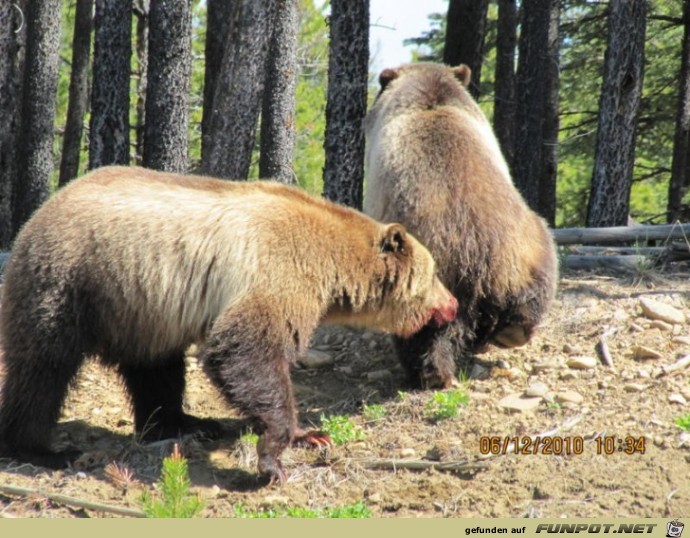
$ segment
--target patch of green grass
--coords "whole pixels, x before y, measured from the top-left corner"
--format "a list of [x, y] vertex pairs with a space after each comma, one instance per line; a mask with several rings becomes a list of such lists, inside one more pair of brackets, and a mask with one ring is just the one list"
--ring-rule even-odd
[[460, 388], [443, 391], [434, 391], [430, 400], [428, 400], [425, 409], [426, 415], [430, 420], [437, 421], [454, 418], [458, 415], [459, 407], [466, 406], [469, 402], [469, 396], [466, 391]]
[[197, 516], [203, 508], [203, 501], [197, 496], [191, 494], [187, 460], [179, 453], [179, 448], [176, 443], [172, 455], [163, 460], [161, 478], [158, 484], [158, 493], [152, 494], [144, 491], [141, 498], [144, 511], [149, 518], [191, 518]]
[[675, 422], [681, 429], [685, 431], [690, 432], [690, 413], [689, 413], [677, 418]]
[[383, 405], [379, 404], [373, 404], [369, 405], [365, 404], [363, 407], [363, 414], [365, 419], [369, 422], [376, 422], [380, 421], [385, 417], [387, 413], [387, 409]]
[[328, 417], [321, 415], [322, 430], [328, 434], [335, 445], [339, 446], [351, 441], [364, 440], [365, 434], [360, 427], [355, 424], [352, 420], [345, 416], [341, 415], [333, 415]]
[[235, 517], [240, 518], [372, 518], [371, 510], [361, 501], [350, 505], [339, 507], [320, 509], [312, 509], [300, 507], [270, 508], [254, 511], [246, 509], [241, 503], [234, 504]]
[[257, 445], [259, 438], [257, 434], [251, 431], [248, 431], [242, 435], [237, 442], [248, 445]]

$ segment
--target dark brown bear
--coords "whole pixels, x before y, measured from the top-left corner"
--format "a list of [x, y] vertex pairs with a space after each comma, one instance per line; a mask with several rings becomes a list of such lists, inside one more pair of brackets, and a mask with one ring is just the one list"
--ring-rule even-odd
[[425, 386], [448, 386], [455, 382], [456, 359], [481, 350], [489, 343], [504, 347], [522, 346], [530, 339], [554, 296], [557, 273], [557, 261], [554, 243], [545, 224], [526, 204], [512, 183], [508, 168], [487, 119], [466, 90], [471, 71], [465, 65], [454, 68], [433, 64], [416, 64], [383, 71], [380, 76], [381, 90], [366, 118], [367, 152], [367, 189], [364, 207], [366, 213], [376, 219], [400, 222], [428, 247], [437, 262], [441, 279], [463, 304], [456, 321], [442, 328], [427, 327], [411, 339], [396, 339], [399, 356], [414, 381]]
[[383, 225], [353, 210], [311, 197], [297, 189], [270, 182], [233, 182], [155, 172], [138, 168], [111, 167], [98, 170], [64, 188], [39, 209], [17, 237], [7, 269], [0, 322], [6, 374], [0, 402], [0, 436], [7, 452], [22, 460], [51, 467], [63, 467], [77, 454], [51, 451], [50, 439], [70, 385], [86, 356], [97, 356], [120, 373], [133, 403], [136, 431], [149, 440], [191, 433], [218, 435], [219, 423], [190, 416], [183, 411], [184, 351], [191, 342], [204, 341], [200, 357], [206, 372], [231, 405], [266, 427], [258, 445], [259, 471], [274, 480], [286, 479], [278, 457], [288, 445], [330, 443], [327, 436], [298, 428], [289, 370], [298, 354], [304, 351], [316, 326], [322, 322], [339, 322], [410, 335], [429, 322], [443, 324], [456, 316], [457, 302], [436, 277], [434, 261], [426, 249], [398, 224]]

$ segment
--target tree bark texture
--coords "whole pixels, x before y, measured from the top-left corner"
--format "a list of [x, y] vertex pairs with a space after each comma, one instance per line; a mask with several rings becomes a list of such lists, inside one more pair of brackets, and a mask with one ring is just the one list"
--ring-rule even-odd
[[292, 164], [295, 142], [295, 96], [298, 72], [297, 53], [298, 13], [298, 0], [276, 0], [274, 19], [275, 25], [273, 31], [267, 69], [261, 120], [261, 132], [259, 176], [263, 178], [272, 178], [287, 184], [298, 184]]
[[25, 5], [24, 0], [15, 2], [0, 2], [0, 127], [0, 188], [0, 248], [9, 249], [13, 235], [12, 208], [12, 199], [17, 171], [17, 143], [20, 126], [23, 66], [26, 41], [26, 26], [24, 17]]
[[95, 28], [90, 130], [89, 161], [89, 169], [111, 164], [129, 165], [129, 107], [130, 99], [132, 8], [131, 0], [96, 0], [94, 24]]
[[673, 222], [681, 218], [682, 200], [690, 187], [690, 0], [683, 0], [683, 16], [684, 32], [682, 44], [681, 65], [679, 76], [679, 91], [673, 149], [672, 168], [668, 196], [668, 222]]
[[547, 80], [552, 71], [549, 67], [549, 31], [554, 10], [558, 10], [558, 0], [523, 0], [523, 16], [517, 73], [516, 94], [516, 125], [513, 170], [515, 184], [531, 208], [538, 212], [544, 158], [543, 154], [544, 140], [544, 124], [547, 112], [547, 103], [549, 84]]
[[49, 183], [53, 167], [53, 147], [59, 53], [61, 0], [29, 0], [26, 5], [27, 44], [24, 74], [21, 126], [19, 136], [17, 157], [19, 166], [13, 206], [13, 226], [15, 235], [24, 223], [49, 195]]
[[515, 55], [517, 39], [516, 31], [517, 27], [517, 15], [516, 0], [498, 0], [498, 10], [495, 76], [495, 93], [493, 127], [503, 153], [512, 170], [516, 116], [515, 87]]
[[88, 108], [89, 95], [88, 90], [88, 79], [90, 58], [91, 36], [93, 21], [93, 0], [77, 0], [76, 6], [74, 30], [68, 106], [63, 143], [59, 179], [60, 186], [64, 185], [79, 174], [80, 154], [83, 131], [84, 118]]
[[555, 227], [556, 209], [556, 186], [558, 166], [559, 105], [559, 32], [560, 10], [557, 2], [550, 13], [546, 69], [547, 74], [545, 91], [546, 95], [542, 135], [541, 160], [538, 195], [538, 211], [546, 220], [551, 227]]
[[139, 165], [143, 165], [143, 160], [146, 118], [146, 100], [148, 81], [149, 32], [150, 0], [136, 0], [134, 6], [133, 12], [136, 17], [136, 38], [135, 47], [137, 62], [137, 91], [135, 135], [136, 141], [135, 162]]
[[443, 55], [443, 62], [448, 65], [455, 66], [465, 64], [471, 68], [472, 78], [469, 90], [473, 97], [478, 98], [480, 91], [481, 70], [483, 61], [484, 46], [488, 6], [489, 0], [450, 0], [447, 16], [446, 31]]
[[369, 0], [333, 0], [331, 4], [328, 80], [326, 116], [324, 184], [324, 195], [329, 199], [358, 209], [362, 208], [364, 168], [364, 149], [365, 145], [363, 125], [367, 105], [369, 18]]
[[202, 156], [202, 168], [206, 174], [218, 177], [237, 179], [246, 179], [249, 172], [265, 79], [265, 69], [273, 23], [272, 18], [274, 0], [238, 0], [234, 6], [221, 67], [215, 86], [212, 108], [208, 131], [204, 136], [206, 151]]
[[205, 49], [205, 66], [203, 99], [201, 153], [203, 157], [208, 151], [209, 127], [213, 109], [213, 100], [216, 82], [221, 66], [230, 23], [237, 0], [207, 0], [207, 19]]
[[143, 161], [145, 167], [172, 172], [183, 173], [187, 171], [188, 159], [189, 100], [191, 67], [191, 0], [154, 0], [150, 7], [148, 78], [147, 89], [145, 135]]
[[587, 217], [587, 225], [593, 227], [624, 225], [628, 219], [635, 151], [635, 142], [638, 114], [641, 98], [644, 61], [644, 45], [646, 26], [646, 0], [611, 0], [609, 7], [609, 27], [607, 48], [605, 55], [603, 80], [599, 105], [599, 115], [595, 159]]

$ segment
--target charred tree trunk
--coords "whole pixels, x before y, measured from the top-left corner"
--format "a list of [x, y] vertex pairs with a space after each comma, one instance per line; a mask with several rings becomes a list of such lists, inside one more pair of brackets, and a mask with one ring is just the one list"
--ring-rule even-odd
[[295, 95], [298, 71], [297, 56], [298, 0], [277, 0], [275, 8], [273, 32], [269, 57], [261, 118], [261, 139], [259, 169], [259, 176], [273, 178], [284, 183], [293, 184], [297, 183], [292, 164], [295, 141]]
[[213, 109], [213, 99], [217, 77], [220, 70], [231, 18], [235, 12], [235, 4], [240, 0], [207, 0], [207, 27], [205, 47], [205, 72], [203, 98], [201, 153], [203, 157], [208, 151], [209, 125]]
[[13, 3], [0, 1], [0, 127], [0, 188], [0, 248], [9, 249], [13, 237], [12, 204], [13, 188], [17, 172], [17, 140], [19, 135], [23, 68], [26, 34], [26, 24], [24, 24], [24, 1]]
[[499, 0], [498, 10], [495, 77], [495, 94], [493, 126], [500, 146], [507, 161], [512, 170], [516, 111], [515, 94], [515, 62], [517, 18], [516, 0]]
[[149, 27], [149, 52], [147, 86], [145, 135], [143, 161], [145, 167], [172, 172], [183, 173], [187, 171], [188, 160], [189, 97], [191, 69], [191, 0], [156, 0], [151, 3]]
[[89, 169], [111, 164], [129, 164], [129, 108], [130, 98], [132, 7], [131, 0], [96, 0], [94, 24], [95, 28], [90, 130]]
[[369, 11], [369, 0], [333, 0], [331, 4], [329, 57], [325, 144], [324, 195], [329, 199], [361, 210], [363, 197], [364, 159], [364, 142], [363, 122], [367, 107]]
[[558, 0], [523, 0], [523, 16], [517, 73], [516, 96], [516, 125], [513, 172], [516, 185], [532, 209], [536, 211], [540, 211], [540, 191], [542, 186], [544, 163], [544, 127], [547, 111], [548, 92], [550, 85], [547, 78], [554, 73], [549, 64], [552, 60], [549, 55], [549, 35], [554, 12], [559, 9]]
[[551, 227], [555, 227], [556, 207], [556, 188], [558, 161], [559, 107], [559, 32], [560, 10], [557, 2], [551, 11], [549, 24], [546, 72], [546, 95], [542, 135], [541, 160], [538, 194], [538, 211], [546, 220]]
[[137, 83], [136, 121], [135, 132], [136, 142], [135, 161], [137, 165], [143, 165], [144, 141], [145, 136], [146, 114], [146, 100], [148, 81], [149, 32], [150, 0], [139, 0], [135, 2], [133, 12], [137, 19], [136, 24], [136, 33]]
[[480, 93], [481, 67], [482, 68], [487, 15], [489, 0], [450, 0], [447, 19], [443, 58], [443, 62], [448, 65], [455, 66], [465, 64], [471, 68], [472, 78], [469, 88], [470, 92], [476, 100]]
[[88, 108], [88, 78], [90, 59], [91, 35], [93, 23], [93, 0], [77, 0], [75, 17], [69, 97], [62, 152], [59, 179], [59, 184], [61, 187], [79, 174], [80, 154], [85, 114]]
[[683, 16], [684, 32], [682, 46], [681, 66], [679, 76], [679, 90], [673, 150], [672, 169], [668, 197], [668, 222], [673, 222], [681, 217], [682, 203], [683, 198], [690, 188], [690, 0], [683, 0]]
[[234, 7], [222, 62], [215, 86], [212, 110], [207, 132], [204, 136], [206, 152], [202, 154], [202, 167], [205, 173], [218, 177], [238, 179], [248, 178], [265, 80], [265, 69], [272, 30], [273, 0], [238, 0]]
[[642, 89], [644, 60], [644, 45], [646, 25], [646, 0], [611, 0], [609, 7], [609, 29], [599, 110], [599, 117], [594, 168], [587, 217], [587, 226], [594, 227], [625, 225], [628, 221], [630, 196], [634, 163], [636, 129]]
[[13, 225], [15, 234], [32, 214], [49, 195], [49, 182], [53, 167], [53, 144], [59, 57], [61, 0], [29, 0], [26, 5], [27, 45], [24, 73], [21, 126], [18, 143], [20, 149], [17, 153], [19, 166], [13, 208]]

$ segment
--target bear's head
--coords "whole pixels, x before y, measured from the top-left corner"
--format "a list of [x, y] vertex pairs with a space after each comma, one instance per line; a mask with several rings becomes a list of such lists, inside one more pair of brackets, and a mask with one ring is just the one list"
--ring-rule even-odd
[[379, 76], [380, 90], [366, 118], [365, 126], [369, 134], [379, 117], [391, 117], [408, 111], [433, 110], [443, 106], [461, 107], [479, 118], [484, 116], [467, 90], [471, 77], [471, 69], [465, 65], [450, 67], [440, 64], [429, 63], [405, 64], [399, 67], [384, 69]]
[[404, 337], [409, 337], [430, 323], [440, 327], [456, 318], [459, 303], [441, 282], [436, 274], [436, 264], [429, 251], [400, 224], [381, 224], [371, 247], [371, 254], [362, 265], [372, 272], [368, 278], [368, 289], [346, 289], [339, 300], [328, 312], [325, 322], [340, 323], [388, 332]]

